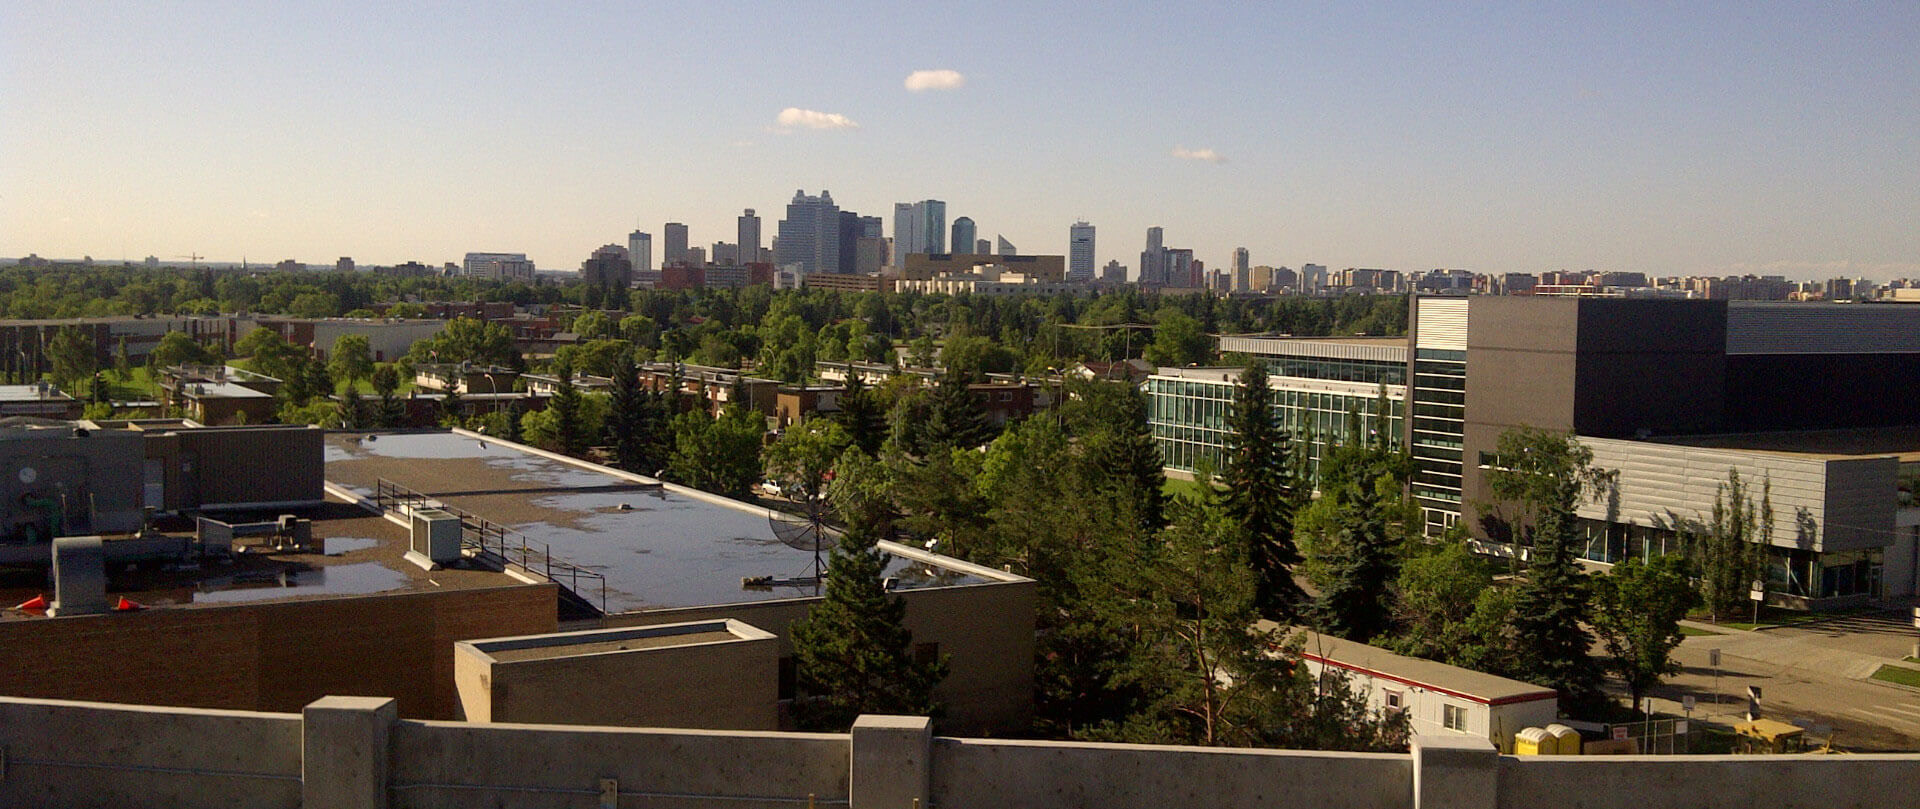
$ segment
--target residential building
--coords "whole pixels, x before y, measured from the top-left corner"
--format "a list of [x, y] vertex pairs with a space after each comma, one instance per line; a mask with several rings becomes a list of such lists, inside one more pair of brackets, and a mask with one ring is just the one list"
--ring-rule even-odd
[[1439, 662], [1400, 655], [1366, 644], [1309, 631], [1300, 633], [1304, 641], [1300, 657], [1314, 676], [1335, 672], [1376, 711], [1404, 713], [1413, 734], [1432, 736], [1470, 736], [1484, 739], [1503, 753], [1513, 753], [1516, 734], [1529, 727], [1544, 728], [1559, 721], [1558, 695], [1553, 689]]
[[836, 272], [840, 265], [840, 210], [825, 189], [816, 198], [798, 190], [787, 207], [786, 217], [779, 222], [778, 231], [776, 263], [783, 267], [796, 266], [802, 275]]
[[1095, 246], [1096, 230], [1094, 226], [1081, 219], [1070, 226], [1070, 234], [1066, 280], [1076, 283], [1091, 283], [1094, 279]]
[[530, 282], [535, 278], [535, 266], [524, 253], [492, 253], [470, 252], [466, 254], [462, 267], [464, 274], [471, 277]]

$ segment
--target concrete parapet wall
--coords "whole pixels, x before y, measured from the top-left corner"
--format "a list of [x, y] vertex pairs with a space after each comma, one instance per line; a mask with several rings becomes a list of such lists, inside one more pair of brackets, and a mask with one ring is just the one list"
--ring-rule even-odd
[[1312, 809], [1517, 809], [1575, 805], [1587, 809], [1743, 809], [1759, 806], [1908, 807], [1920, 778], [1920, 755], [1519, 757], [1497, 755], [1486, 741], [1457, 735], [1420, 736], [1411, 754], [1361, 754], [932, 737], [926, 718], [865, 716], [846, 734], [494, 724], [401, 720], [391, 698], [325, 697], [292, 714], [0, 698], [0, 807], [250, 807], [320, 809], [433, 809], [478, 806], [774, 809], [807, 805], [861, 809], [932, 809], [1051, 809], [1055, 807], [1236, 809], [1249, 806]]
[[1920, 755], [1861, 754], [1841, 756], [1694, 756], [1500, 757], [1498, 809], [1576, 805], [1587, 809], [1751, 809], [1755, 807], [1887, 807], [1915, 805], [1920, 782]]
[[1314, 809], [1392, 809], [1411, 806], [1412, 763], [1408, 755], [1202, 748], [1166, 746], [938, 738], [933, 743], [932, 802], [935, 806], [973, 809], [1099, 807], [1103, 809], [1158, 809], [1162, 807], [1310, 807]]
[[594, 805], [581, 794], [598, 794], [600, 779], [616, 780], [620, 806], [659, 809], [724, 806], [751, 809], [804, 806], [809, 793], [822, 805], [844, 804], [849, 791], [850, 749], [849, 735], [730, 731], [661, 730], [403, 721], [393, 728], [391, 764], [392, 807], [414, 809], [462, 809], [474, 806], [561, 807]]
[[302, 790], [302, 717], [297, 715], [11, 698], [0, 700], [0, 806], [118, 809], [122, 807], [193, 808], [215, 806], [300, 807]]

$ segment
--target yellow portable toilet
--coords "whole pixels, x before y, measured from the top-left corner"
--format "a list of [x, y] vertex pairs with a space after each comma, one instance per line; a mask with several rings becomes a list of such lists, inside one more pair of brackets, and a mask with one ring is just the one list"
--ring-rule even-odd
[[1544, 729], [1536, 727], [1527, 727], [1515, 735], [1514, 755], [1551, 755], [1557, 753], [1557, 740]]
[[[1582, 753], [1583, 741], [1578, 731], [1566, 725], [1556, 723], [1546, 726], [1545, 731], [1554, 741], [1552, 751], [1561, 755], [1578, 755]], [[1542, 752], [1547, 752], [1544, 744]]]

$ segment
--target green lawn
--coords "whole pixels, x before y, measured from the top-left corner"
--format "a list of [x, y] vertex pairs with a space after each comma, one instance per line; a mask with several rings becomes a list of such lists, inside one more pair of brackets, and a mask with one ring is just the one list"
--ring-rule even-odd
[[1920, 670], [1916, 670], [1897, 666], [1883, 665], [1871, 675], [1874, 679], [1906, 686], [1920, 688]]
[[1197, 497], [1200, 491], [1200, 485], [1194, 481], [1168, 477], [1163, 488], [1164, 492], [1171, 497], [1185, 497], [1190, 498]]
[[153, 372], [145, 366], [137, 366], [129, 369], [128, 379], [122, 380], [116, 372], [109, 370], [103, 375], [110, 388], [109, 397], [117, 401], [157, 400], [160, 396], [157, 380]]

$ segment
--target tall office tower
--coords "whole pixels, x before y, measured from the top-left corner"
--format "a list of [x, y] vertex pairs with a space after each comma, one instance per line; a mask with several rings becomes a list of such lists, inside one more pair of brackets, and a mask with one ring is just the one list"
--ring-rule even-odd
[[1077, 222], [1070, 227], [1070, 240], [1066, 278], [1068, 282], [1087, 283], [1094, 280], [1095, 227], [1083, 220]]
[[1163, 272], [1163, 283], [1168, 287], [1196, 288], [1200, 286], [1194, 275], [1194, 267], [1196, 263], [1193, 258], [1191, 249], [1163, 249], [1165, 260], [1165, 268]]
[[743, 264], [757, 261], [761, 242], [761, 220], [753, 209], [745, 209], [743, 215], [737, 219], [737, 254], [739, 263]]
[[985, 239], [976, 239], [973, 244], [972, 248], [972, 252], [977, 255], [990, 255], [992, 251], [992, 243]]
[[1248, 249], [1240, 246], [1234, 250], [1231, 271], [1231, 284], [1232, 291], [1241, 292], [1252, 291], [1251, 280], [1250, 255]]
[[776, 246], [776, 262], [781, 265], [798, 265], [801, 275], [836, 272], [840, 266], [839, 247], [840, 211], [826, 189], [817, 197], [805, 195], [803, 190], [798, 190], [787, 208], [786, 217], [778, 223]]
[[894, 262], [896, 266], [904, 266], [905, 256], [914, 253], [936, 254], [945, 252], [946, 232], [945, 205], [943, 201], [929, 199], [914, 203], [897, 203], [894, 211], [895, 245]]
[[1243, 247], [1239, 247], [1234, 250], [1232, 270], [1236, 273], [1245, 273], [1249, 269], [1250, 263], [1250, 254], [1247, 248]]
[[965, 252], [973, 247], [977, 237], [977, 232], [975, 224], [971, 218], [962, 216], [955, 219], [951, 227], [951, 250], [956, 253]]
[[1126, 280], [1126, 266], [1119, 264], [1117, 260], [1110, 260], [1102, 269], [1100, 279], [1101, 283], [1116, 285], [1124, 284]]
[[860, 216], [859, 220], [860, 228], [860, 238], [884, 239], [884, 220], [878, 216]]
[[1319, 292], [1327, 285], [1328, 277], [1328, 271], [1325, 265], [1309, 263], [1302, 265], [1299, 275], [1299, 290], [1303, 293], [1310, 294]]
[[705, 247], [690, 247], [687, 251], [686, 263], [691, 266], [700, 267], [708, 264]]
[[888, 240], [883, 237], [873, 237], [863, 236], [856, 240], [855, 257], [855, 273], [863, 275], [878, 275], [887, 264]]
[[688, 231], [685, 224], [669, 222], [664, 225], [664, 251], [662, 259], [663, 266], [669, 264], [689, 262], [688, 247]]
[[1153, 285], [1168, 285], [1168, 258], [1163, 239], [1163, 229], [1157, 225], [1147, 229], [1146, 247], [1141, 254], [1140, 264], [1136, 278], [1137, 283]]
[[628, 251], [633, 270], [643, 272], [652, 270], [652, 256], [651, 235], [635, 229], [629, 236]]
[[630, 260], [630, 250], [615, 244], [609, 244], [595, 250], [581, 266], [581, 277], [587, 284], [624, 290], [631, 286], [633, 278], [633, 266]]
[[996, 234], [996, 255], [1009, 256], [1017, 255], [1017, 249], [1013, 244], [1002, 236]]
[[857, 272], [858, 258], [858, 243], [864, 231], [864, 220], [870, 217], [863, 217], [856, 212], [842, 209], [838, 214], [836, 229], [838, 244], [838, 263], [830, 272], [842, 274], [849, 274]]
[[711, 246], [709, 255], [714, 265], [726, 267], [739, 266], [745, 263], [740, 257], [740, 252], [737, 245], [724, 242], [716, 242]]

